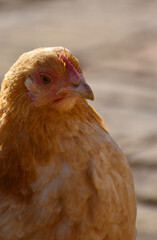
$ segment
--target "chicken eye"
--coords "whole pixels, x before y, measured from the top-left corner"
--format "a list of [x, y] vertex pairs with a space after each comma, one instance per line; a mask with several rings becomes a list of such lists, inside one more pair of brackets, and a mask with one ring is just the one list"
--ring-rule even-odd
[[51, 81], [51, 77], [47, 75], [43, 74], [40, 74], [40, 82], [45, 85], [48, 85]]

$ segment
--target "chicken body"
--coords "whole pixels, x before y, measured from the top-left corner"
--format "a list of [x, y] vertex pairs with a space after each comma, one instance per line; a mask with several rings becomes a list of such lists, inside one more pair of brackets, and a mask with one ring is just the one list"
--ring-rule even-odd
[[[91, 90], [85, 82], [77, 61], [66, 48], [47, 48], [35, 50], [25, 54], [17, 61], [6, 75], [3, 82], [1, 91], [0, 124], [0, 216], [0, 240], [135, 240], [136, 203], [132, 175], [127, 160], [118, 146], [106, 131], [102, 119], [88, 104], [84, 98], [93, 98]], [[57, 79], [62, 79], [64, 75], [69, 80], [61, 86], [61, 80], [56, 85], [57, 93], [64, 87], [64, 94], [58, 95], [50, 85], [45, 91], [36, 82], [36, 72], [41, 69], [51, 69], [58, 75]], [[42, 70], [41, 80], [47, 81], [43, 76]], [[49, 71], [46, 70], [46, 76]]]

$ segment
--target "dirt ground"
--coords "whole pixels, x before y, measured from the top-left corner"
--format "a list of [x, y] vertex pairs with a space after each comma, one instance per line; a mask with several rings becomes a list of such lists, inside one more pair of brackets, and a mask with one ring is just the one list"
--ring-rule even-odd
[[157, 240], [157, 67], [157, 1], [153, 0], [96, 0], [70, 0], [48, 1], [0, 0], [0, 79], [2, 80], [5, 73], [18, 57], [24, 52], [38, 47], [59, 46], [63, 46], [69, 48], [73, 53], [78, 58], [83, 69], [85, 78], [90, 84], [95, 94], [95, 101], [91, 103], [104, 118], [107, 124], [109, 131], [113, 137], [119, 143], [126, 154], [131, 166], [133, 172], [138, 206], [137, 221], [138, 240]]

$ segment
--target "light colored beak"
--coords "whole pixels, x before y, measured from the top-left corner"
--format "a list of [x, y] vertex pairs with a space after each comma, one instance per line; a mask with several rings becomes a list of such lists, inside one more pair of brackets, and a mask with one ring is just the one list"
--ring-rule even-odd
[[92, 90], [88, 84], [86, 82], [82, 81], [79, 85], [73, 85], [73, 89], [74, 95], [76, 92], [76, 95], [80, 96], [86, 99], [94, 100], [94, 95]]
[[79, 96], [86, 99], [94, 100], [94, 96], [93, 92], [90, 87], [85, 81], [82, 81], [78, 84], [74, 84], [71, 86], [66, 87], [62, 88], [58, 91], [57, 95], [59, 95], [63, 93], [69, 93], [70, 95], [74, 95]]

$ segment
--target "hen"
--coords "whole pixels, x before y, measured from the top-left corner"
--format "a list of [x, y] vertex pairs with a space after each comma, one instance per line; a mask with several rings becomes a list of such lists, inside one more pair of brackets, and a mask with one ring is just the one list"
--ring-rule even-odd
[[77, 60], [67, 49], [60, 47], [55, 48], [41, 48], [23, 54], [6, 74], [2, 83], [0, 99], [0, 240], [131, 240], [135, 239], [136, 202], [132, 175], [127, 160], [118, 146], [112, 139], [106, 130], [102, 119], [88, 103], [85, 99], [94, 99], [91, 88], [85, 81]]

